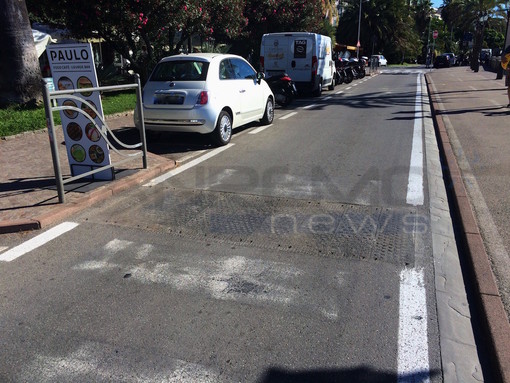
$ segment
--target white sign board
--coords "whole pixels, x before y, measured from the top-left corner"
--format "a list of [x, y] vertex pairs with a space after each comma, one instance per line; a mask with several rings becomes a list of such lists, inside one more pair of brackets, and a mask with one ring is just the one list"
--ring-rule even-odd
[[[106, 141], [95, 126], [91, 119], [102, 129], [103, 125], [100, 119], [104, 120], [100, 95], [98, 91], [91, 92], [73, 93], [78, 99], [70, 97], [63, 99], [58, 99], [58, 106], [64, 105], [79, 108], [87, 114], [72, 110], [64, 110], [60, 113], [65, 139], [69, 163], [72, 176], [76, 176], [96, 169], [111, 164], [109, 149]], [[98, 83], [91, 45], [90, 43], [80, 43], [78, 44], [52, 44], [47, 46], [47, 51], [54, 84], [57, 90], [66, 90], [98, 87]], [[90, 175], [92, 179], [113, 180], [113, 168]]]

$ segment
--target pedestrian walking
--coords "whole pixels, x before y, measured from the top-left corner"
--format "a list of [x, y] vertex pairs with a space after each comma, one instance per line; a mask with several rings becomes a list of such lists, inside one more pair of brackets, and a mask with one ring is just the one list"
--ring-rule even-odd
[[509, 45], [502, 54], [501, 63], [502, 68], [506, 71], [505, 82], [507, 89], [508, 104], [507, 107], [510, 108], [510, 55], [510, 45]]

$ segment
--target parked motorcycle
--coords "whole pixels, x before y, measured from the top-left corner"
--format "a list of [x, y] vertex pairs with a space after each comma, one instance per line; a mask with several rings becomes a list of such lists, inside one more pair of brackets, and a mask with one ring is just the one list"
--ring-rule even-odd
[[364, 77], [365, 77], [366, 73], [364, 64], [363, 60], [359, 60], [356, 58], [352, 58], [350, 59], [349, 60], [349, 66], [351, 69], [353, 73], [354, 78], [356, 79], [360, 79]]
[[354, 78], [352, 70], [349, 66], [349, 61], [346, 59], [342, 58], [338, 58], [335, 62], [336, 72], [336, 83], [339, 84], [345, 83], [347, 84], [351, 82], [352, 82], [353, 78]]
[[276, 103], [282, 106], [286, 106], [291, 103], [293, 99], [297, 96], [297, 90], [294, 81], [290, 78], [288, 74], [282, 72], [282, 73], [275, 75], [265, 79], [274, 94]]

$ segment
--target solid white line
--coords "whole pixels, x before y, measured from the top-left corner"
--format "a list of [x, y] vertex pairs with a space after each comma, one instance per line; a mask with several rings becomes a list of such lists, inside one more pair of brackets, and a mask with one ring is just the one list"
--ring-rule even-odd
[[417, 80], [417, 87], [415, 103], [415, 115], [413, 133], [411, 156], [407, 192], [406, 202], [412, 206], [423, 205], [424, 201], [423, 180], [423, 144], [422, 139], [423, 121], [422, 102], [421, 79], [421, 75], [418, 75]]
[[144, 186], [149, 187], [154, 186], [162, 182], [191, 168], [212, 157], [228, 149], [235, 144], [231, 143], [227, 145], [213, 150], [204, 155], [193, 160], [183, 165], [160, 176], [155, 178], [149, 182], [143, 185]]
[[0, 261], [9, 262], [41, 246], [63, 234], [75, 228], [79, 224], [72, 222], [64, 222], [60, 224], [15, 247], [9, 250], [4, 253], [0, 254]]
[[411, 382], [419, 382], [423, 383], [430, 382], [429, 372], [427, 325], [426, 295], [424, 283], [424, 274], [423, 270], [411, 269], [403, 269], [400, 276], [399, 319], [398, 350], [398, 383]]
[[255, 129], [247, 133], [252, 135], [257, 134], [274, 125], [272, 124], [270, 125], [262, 126]]
[[299, 112], [292, 112], [279, 118], [280, 120], [284, 120], [289, 118], [297, 114]]

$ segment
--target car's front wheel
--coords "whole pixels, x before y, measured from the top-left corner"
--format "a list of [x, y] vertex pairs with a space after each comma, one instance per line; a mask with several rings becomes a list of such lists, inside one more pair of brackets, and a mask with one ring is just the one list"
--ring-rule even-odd
[[230, 141], [232, 136], [232, 119], [229, 113], [225, 111], [221, 111], [218, 120], [215, 130], [213, 132], [213, 137], [216, 142], [221, 146], [227, 145]]
[[273, 122], [274, 118], [274, 103], [271, 97], [268, 97], [268, 98], [266, 102], [266, 106], [265, 111], [263, 117], [261, 121], [264, 125], [269, 125]]

